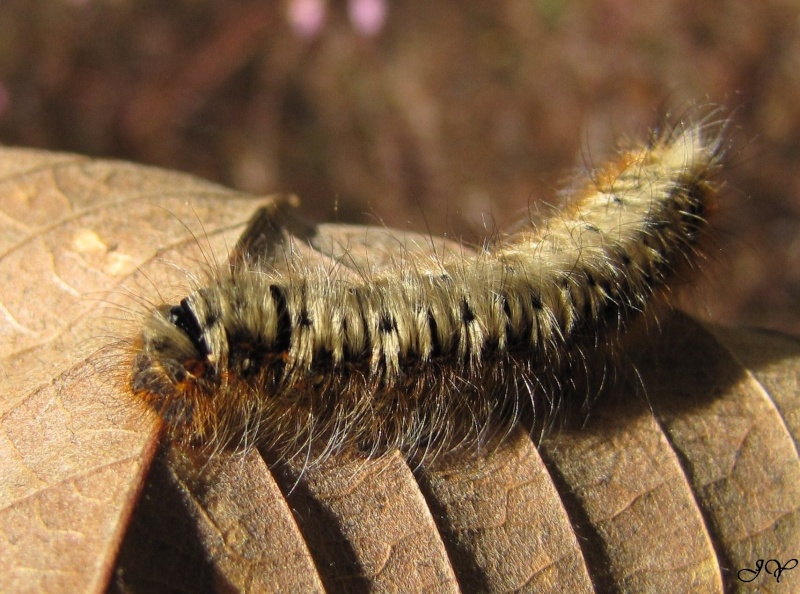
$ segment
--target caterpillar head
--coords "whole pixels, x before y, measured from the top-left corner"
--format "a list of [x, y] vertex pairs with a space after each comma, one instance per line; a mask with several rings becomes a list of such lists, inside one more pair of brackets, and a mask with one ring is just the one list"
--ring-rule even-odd
[[192, 297], [187, 297], [177, 305], [164, 305], [151, 312], [145, 321], [133, 365], [131, 383], [133, 392], [144, 399], [170, 426], [178, 428], [192, 425], [196, 423], [198, 403], [212, 400], [220, 387], [219, 353], [212, 352], [192, 304]]

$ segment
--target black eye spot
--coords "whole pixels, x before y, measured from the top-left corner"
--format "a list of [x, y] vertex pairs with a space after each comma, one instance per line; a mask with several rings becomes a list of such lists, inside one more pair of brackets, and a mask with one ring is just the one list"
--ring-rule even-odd
[[169, 321], [184, 333], [202, 356], [207, 356], [210, 352], [206, 343], [200, 324], [194, 311], [187, 298], [184, 298], [178, 306], [171, 307], [169, 311]]
[[274, 346], [276, 350], [281, 351], [288, 350], [291, 342], [292, 327], [291, 316], [288, 309], [286, 296], [284, 291], [280, 286], [274, 285], [269, 285], [270, 295], [275, 305], [278, 321], [277, 333]]
[[462, 320], [465, 324], [469, 324], [475, 320], [475, 315], [473, 311], [469, 305], [466, 299], [463, 299], [461, 306], [461, 314]]
[[438, 332], [438, 325], [432, 311], [428, 310], [427, 315], [427, 322], [428, 324], [431, 342], [431, 356], [436, 357], [442, 353], [442, 346], [439, 339]]
[[384, 314], [386, 315], [382, 315], [379, 324], [379, 331], [386, 333], [392, 332], [397, 330], [396, 321], [392, 316]]

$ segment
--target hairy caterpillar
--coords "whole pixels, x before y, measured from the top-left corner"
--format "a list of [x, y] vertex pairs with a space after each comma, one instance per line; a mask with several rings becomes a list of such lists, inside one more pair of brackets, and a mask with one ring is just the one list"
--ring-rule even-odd
[[[292, 199], [278, 199], [256, 212], [231, 255], [230, 263], [176, 305], [164, 305], [149, 313], [135, 343], [130, 388], [162, 417], [174, 438], [211, 448], [264, 446], [285, 459], [297, 455], [312, 459], [353, 446], [372, 456], [396, 448], [423, 456], [464, 446], [481, 445], [510, 428], [516, 421], [582, 386], [619, 343], [625, 330], [656, 295], [664, 293], [677, 268], [692, 260], [716, 192], [713, 176], [721, 165], [721, 136], [712, 124], [703, 121], [654, 132], [646, 145], [620, 151], [614, 160], [593, 171], [590, 179], [555, 217], [478, 249], [445, 247], [440, 253], [399, 244], [379, 246], [375, 228], [360, 228], [325, 246], [316, 227], [303, 225], [292, 212]], [[370, 249], [383, 251], [383, 261], [372, 261]], [[294, 239], [284, 230], [294, 226]]]

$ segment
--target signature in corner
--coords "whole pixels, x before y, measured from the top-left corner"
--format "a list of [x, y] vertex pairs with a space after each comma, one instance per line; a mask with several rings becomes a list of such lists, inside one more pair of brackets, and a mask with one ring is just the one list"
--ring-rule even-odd
[[740, 569], [737, 574], [738, 579], [743, 582], [752, 582], [761, 574], [762, 570], [768, 574], [774, 576], [776, 583], [780, 583], [783, 572], [794, 569], [798, 564], [798, 559], [795, 558], [787, 560], [783, 565], [778, 559], [761, 559], [757, 560], [754, 569], [746, 568]]

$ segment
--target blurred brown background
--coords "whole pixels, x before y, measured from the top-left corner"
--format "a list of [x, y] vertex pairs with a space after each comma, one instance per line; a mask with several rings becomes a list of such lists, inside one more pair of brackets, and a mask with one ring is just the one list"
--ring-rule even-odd
[[733, 144], [720, 221], [723, 230], [695, 310], [716, 320], [800, 331], [800, 38], [800, 5], [793, 1], [606, 0], [562, 2], [555, 0], [329, 0], [254, 1], [6, 0], [0, 3], [0, 142], [124, 159], [186, 171], [250, 192], [294, 191], [302, 197], [306, 212], [314, 218], [386, 224], [479, 240], [494, 229], [525, 218], [537, 200], [554, 200], [554, 191], [575, 167], [602, 158], [619, 137], [644, 131], [666, 105], [681, 113], [691, 104], [723, 103], [734, 118], [729, 132]]

